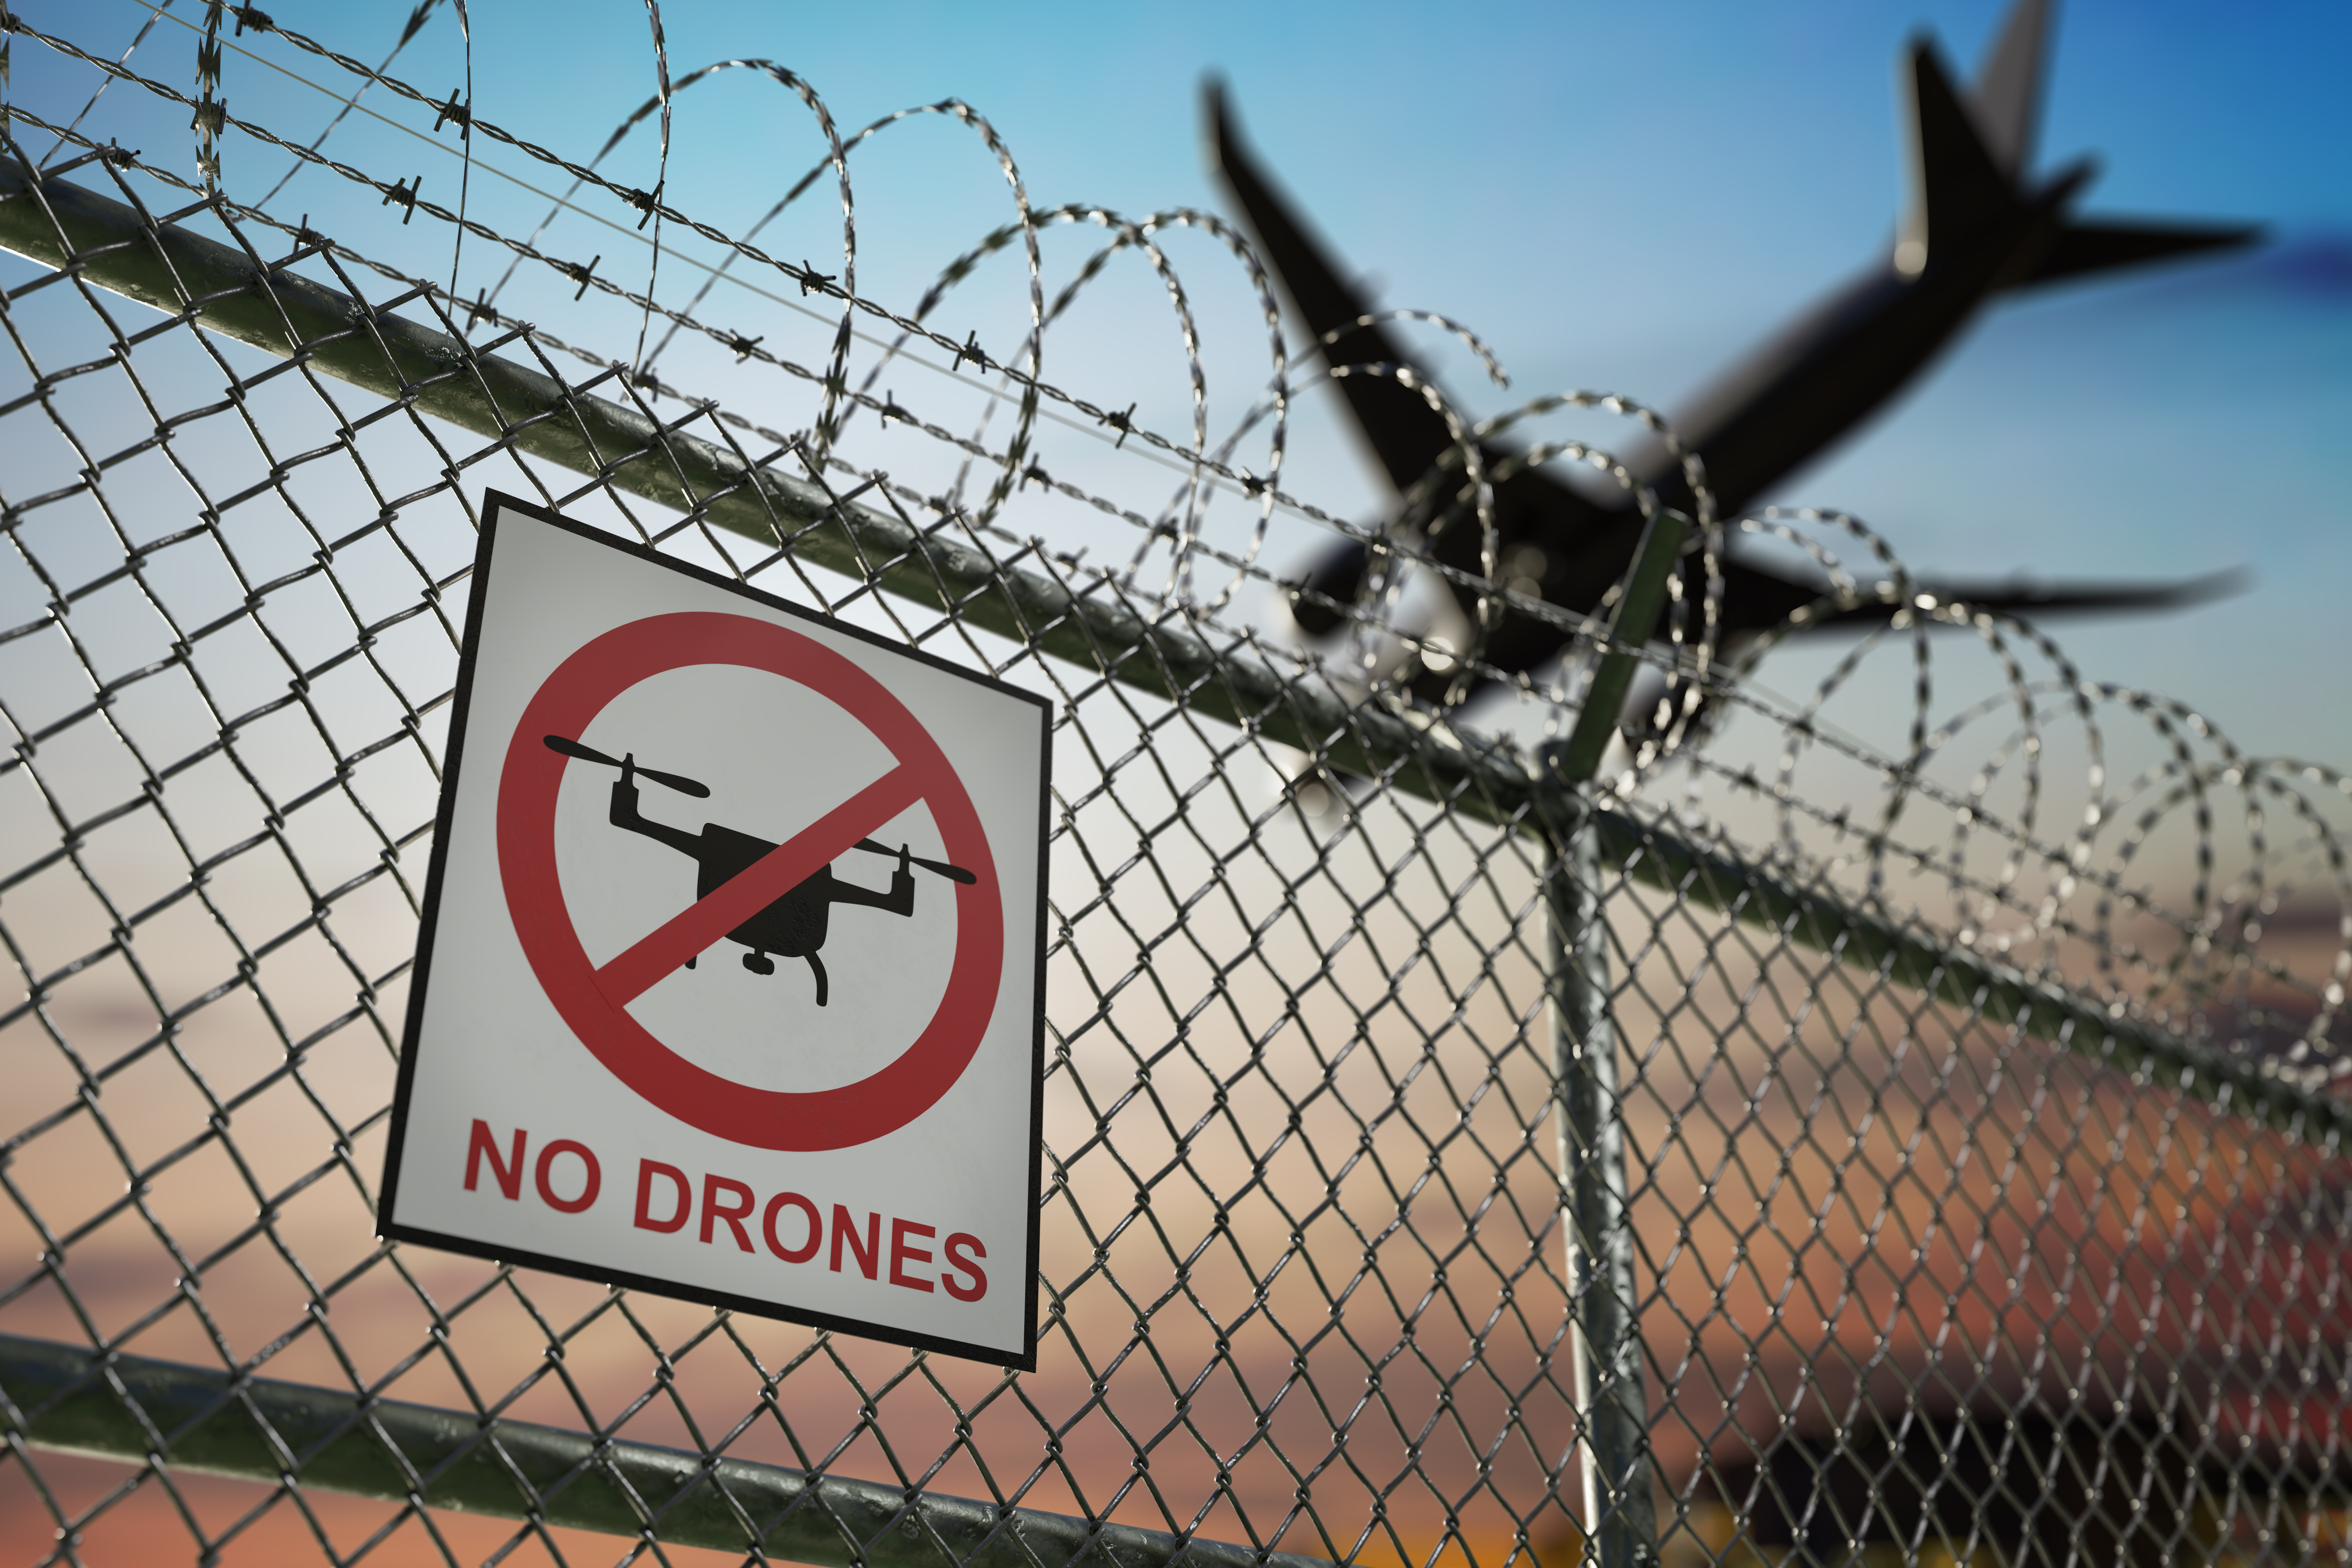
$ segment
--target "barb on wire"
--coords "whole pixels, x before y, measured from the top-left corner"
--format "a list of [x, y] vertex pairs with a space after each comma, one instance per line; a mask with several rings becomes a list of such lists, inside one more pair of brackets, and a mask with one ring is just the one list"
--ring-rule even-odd
[[[401, 53], [421, 32], [441, 0], [417, 0], [392, 48], [347, 99], [343, 99], [327, 126], [306, 147], [314, 155], [357, 107], [361, 99], [390, 68]], [[255, 205], [266, 208], [307, 164], [298, 158]], [[468, 40], [467, 61], [467, 97], [470, 101], [470, 44]], [[168, 6], [168, 0], [155, 12], [158, 18]]]
[[206, 18], [196, 53], [197, 97], [190, 129], [196, 132], [195, 163], [207, 195], [219, 194], [221, 169], [221, 142], [226, 128], [226, 105], [220, 99], [222, 61], [219, 31], [226, 0], [206, 0]]

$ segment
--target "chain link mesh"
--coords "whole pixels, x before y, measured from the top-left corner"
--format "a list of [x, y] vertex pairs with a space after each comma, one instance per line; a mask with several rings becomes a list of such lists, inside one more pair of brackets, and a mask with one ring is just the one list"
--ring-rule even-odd
[[[1288, 545], [1352, 525], [1291, 492], [1283, 423], [1306, 378], [1284, 356], [1213, 442], [1193, 302], [1164, 246], [1186, 226], [1220, 265], [1228, 318], [1272, 324], [1272, 300], [1244, 247], [1206, 216], [1031, 210], [1010, 155], [970, 109], [939, 105], [1001, 158], [1019, 210], [903, 313], [822, 272], [460, 114], [473, 200], [483, 146], [574, 181], [557, 215], [609, 240], [658, 216], [691, 309], [455, 210], [227, 111], [224, 68], [333, 70], [416, 113], [455, 108], [260, 17], [212, 5], [194, 98], [14, 16], [0, 376], [0, 933], [18, 993], [1, 1012], [0, 1334], [325, 1388], [1344, 1563], [1562, 1567], [1605, 1540], [1580, 1468], [1611, 1368], [1579, 1359], [1591, 1308], [1559, 1109], [1581, 1051], [1612, 1050], [1657, 1556], [1666, 1563], [2323, 1562], [2352, 1550], [2344, 1441], [2352, 1215], [2342, 1131], [2345, 778], [2326, 767], [2244, 757], [2195, 714], [2084, 677], [2032, 627], [1919, 599], [1877, 537], [1839, 514], [1763, 514], [1715, 526], [1682, 568], [1673, 641], [1641, 656], [1709, 692], [1707, 720], [1608, 766], [1601, 847], [1546, 826], [1532, 747], [1569, 725], [1601, 627], [1515, 596], [1578, 636], [1558, 679], [1464, 717], [1411, 710], [1380, 662], [1418, 638], [1409, 590], [1359, 606], [1342, 656], [1299, 651], [1261, 610]], [[373, 1239], [373, 1203], [480, 494], [494, 484], [1049, 695], [1055, 703], [1040, 1366], [1017, 1374]], [[10, 1562], [692, 1562], [652, 1509], [626, 1538], [428, 1507], [413, 1479], [368, 1496], [175, 1466], [158, 1429], [142, 1466], [57, 1450], [13, 1389], [0, 1511]], [[1708, 640], [1708, 574], [1729, 532], [1811, 552], [1833, 605], [1894, 596], [1895, 625], [1840, 646], [1809, 697], [1785, 700]], [[1085, 329], [1081, 288], [1132, 264], [1171, 302], [1189, 359], [1188, 402], [1087, 401], [1044, 378], [1048, 328]], [[352, 301], [344, 345], [240, 342], [194, 278], [160, 311], [106, 282], [188, 233]], [[292, 152], [319, 184], [300, 222], [237, 201], [240, 160]], [[89, 244], [20, 174], [37, 165], [136, 215], [114, 240]], [[1598, 1034], [1563, 1011], [1552, 921], [1579, 893], [1596, 914], [1570, 945], [1606, 1016]], [[996, 360], [932, 320], [974, 274], [996, 277]], [[467, 300], [431, 279], [458, 223], [506, 277]], [[194, 110], [197, 177], [113, 139]], [[752, 480], [709, 489], [694, 451], [785, 478], [814, 510], [795, 519]], [[445, 334], [444, 392], [403, 370], [391, 317]], [[909, 1515], [845, 1561], [954, 1561]], [[1099, 246], [1049, 293], [1038, 238], [1094, 226]], [[2024, 1010], [1978, 980], [1996, 971], [2068, 990], [2072, 1013]], [[551, 378], [546, 412], [499, 405], [490, 359]], [[761, 68], [813, 110], [848, 209], [847, 140], [795, 77]], [[2129, 1052], [2098, 1018], [2187, 1044], [2172, 1058]], [[1637, 408], [1584, 395], [1532, 404], [1520, 417]], [[760, 337], [710, 324], [706, 295], [769, 323]], [[597, 446], [619, 408], [652, 433], [633, 450]], [[819, 526], [861, 509], [909, 543]], [[1064, 378], [1124, 386], [1081, 350]], [[1530, 459], [1612, 460], [1563, 437]]]

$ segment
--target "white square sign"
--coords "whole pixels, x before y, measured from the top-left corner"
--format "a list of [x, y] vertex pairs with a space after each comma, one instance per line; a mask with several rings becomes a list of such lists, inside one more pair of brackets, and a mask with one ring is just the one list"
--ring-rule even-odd
[[1044, 700], [492, 492], [485, 507], [383, 1181], [383, 1235], [1022, 1368], [1034, 1365], [1048, 708]]

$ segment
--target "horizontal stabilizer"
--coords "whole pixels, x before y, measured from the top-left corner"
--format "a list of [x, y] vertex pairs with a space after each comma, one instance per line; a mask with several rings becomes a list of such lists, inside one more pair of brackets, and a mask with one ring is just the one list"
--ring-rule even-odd
[[2085, 221], [2070, 223], [2042, 261], [2019, 286], [2031, 286], [2106, 270], [2244, 246], [2260, 239], [2263, 230], [2257, 226], [2140, 224]]

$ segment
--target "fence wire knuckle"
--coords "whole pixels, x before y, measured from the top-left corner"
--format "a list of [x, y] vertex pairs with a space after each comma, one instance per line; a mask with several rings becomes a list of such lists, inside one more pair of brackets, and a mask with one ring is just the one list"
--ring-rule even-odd
[[[2084, 674], [2032, 626], [1925, 599], [1866, 523], [1829, 510], [1716, 518], [1702, 458], [1641, 403], [1577, 391], [1479, 421], [1406, 366], [1299, 367], [1248, 244], [1207, 214], [1037, 210], [993, 129], [952, 100], [843, 133], [809, 85], [769, 61], [727, 61], [802, 115], [811, 173], [740, 235], [670, 205], [668, 124], [712, 68], [672, 78], [604, 149], [658, 125], [663, 165], [566, 157], [394, 72], [434, 5], [373, 67], [245, 5], [152, 21], [198, 40], [198, 90], [76, 22], [0, 15], [16, 61], [0, 140], [0, 1536], [12, 1561], [685, 1562], [693, 1551], [841, 1568], [1739, 1568], [1768, 1563], [2322, 1563], [2352, 1552], [2352, 1176], [2344, 985], [2352, 973], [2352, 780], [2316, 763], [2247, 756], [2201, 715]], [[376, 1197], [484, 491], [495, 487], [1040, 694], [1052, 703], [1038, 1367], [1004, 1370], [374, 1238]], [[1642, 490], [1633, 565], [1591, 615], [1546, 603], [1495, 542], [1493, 485], [1547, 463], [1638, 485], [1624, 459], [1542, 424], [1564, 411], [1613, 418], [1684, 462], [1694, 517]], [[978, 134], [1013, 216], [889, 304], [858, 261], [847, 155], [919, 112]], [[1415, 391], [1460, 438], [1384, 519], [1335, 517], [1286, 444], [1292, 404], [1357, 377]], [[1824, 589], [1780, 630], [1868, 604], [1883, 619], [1800, 700], [1745, 682], [1762, 650], [1717, 641], [1725, 540], [1736, 531], [1808, 561]], [[1166, 386], [1078, 376], [1076, 300], [1126, 269], [1165, 308], [1186, 363]], [[767, 226], [808, 189], [843, 204], [841, 252], [780, 261]], [[1486, 650], [1506, 613], [1568, 639], [1558, 669], [1499, 670]], [[326, 88], [323, 133], [247, 80], [269, 61]], [[1371, 563], [1363, 591], [1324, 592], [1291, 563], [1344, 540]], [[466, 183], [354, 145], [405, 127], [466, 163]], [[1440, 316], [1366, 317], [1453, 332], [1507, 385], [1486, 340]], [[1431, 624], [1415, 584], [1467, 596], [1462, 625]], [[1444, 530], [1482, 541], [1476, 571], [1433, 558]], [[1337, 628], [1317, 644], [1287, 635], [1292, 604]]]

